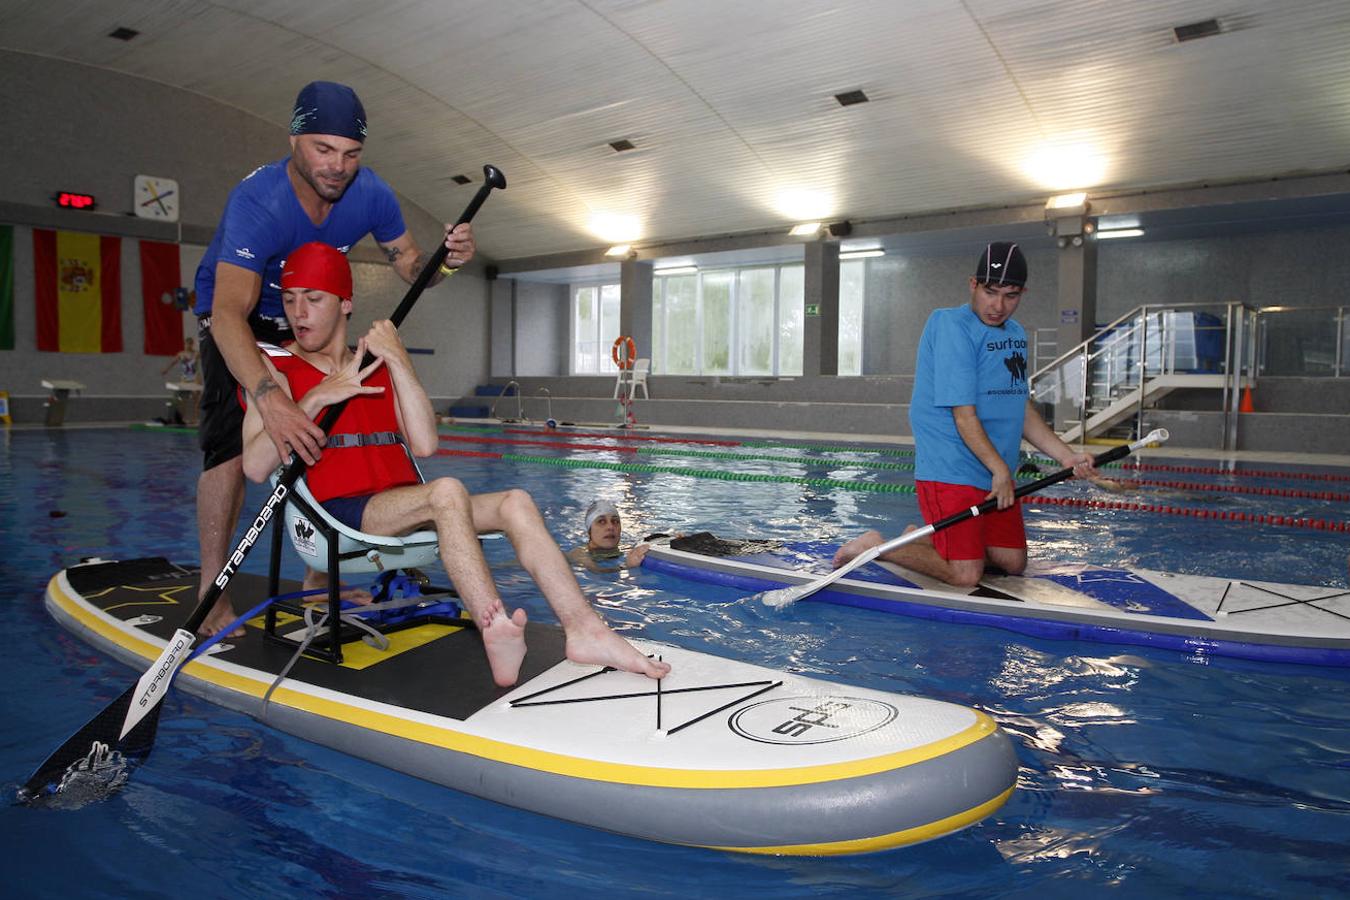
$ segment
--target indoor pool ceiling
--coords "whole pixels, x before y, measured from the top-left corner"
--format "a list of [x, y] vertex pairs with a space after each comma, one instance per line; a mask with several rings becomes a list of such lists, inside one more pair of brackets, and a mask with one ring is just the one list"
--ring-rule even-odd
[[[284, 127], [298, 86], [318, 77], [356, 86], [371, 116], [367, 161], [407, 197], [438, 218], [453, 218], [475, 188], [450, 180], [461, 173], [477, 181], [484, 161], [507, 172], [511, 188], [486, 208], [475, 225], [485, 250], [500, 261], [606, 246], [622, 235], [596, 236], [594, 218], [609, 216], [643, 245], [692, 237], [777, 231], [800, 219], [864, 221], [948, 210], [1037, 203], [1060, 189], [1128, 190], [1345, 171], [1350, 161], [1350, 9], [1345, 0], [1128, 0], [413, 0], [219, 0], [0, 0], [0, 48], [103, 68], [196, 92]], [[1172, 29], [1213, 18], [1219, 34], [1182, 42]], [[845, 106], [835, 96], [857, 90], [869, 101]], [[107, 37], [118, 26], [141, 32], [126, 42]]]

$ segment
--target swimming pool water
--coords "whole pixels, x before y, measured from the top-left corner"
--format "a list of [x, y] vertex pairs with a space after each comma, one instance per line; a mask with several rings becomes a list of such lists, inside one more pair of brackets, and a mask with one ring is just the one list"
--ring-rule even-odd
[[[1020, 788], [1002, 810], [974, 828], [928, 844], [870, 856], [834, 859], [762, 858], [650, 844], [518, 811], [424, 783], [297, 739], [175, 690], [166, 701], [155, 752], [118, 796], [77, 811], [0, 808], [8, 896], [133, 896], [512, 897], [574, 892], [616, 897], [1063, 896], [1113, 889], [1122, 895], [1344, 896], [1350, 892], [1350, 672], [1214, 660], [1170, 652], [1046, 640], [807, 602], [776, 613], [729, 590], [638, 572], [581, 578], [614, 627], [686, 647], [884, 690], [909, 692], [984, 708], [1011, 734], [1021, 762]], [[0, 454], [0, 562], [8, 589], [0, 775], [7, 798], [48, 752], [137, 677], [61, 631], [41, 609], [49, 575], [84, 556], [197, 558], [192, 500], [198, 463], [193, 435], [108, 429], [12, 433]], [[715, 480], [657, 472], [621, 472], [479, 458], [434, 457], [424, 467], [428, 476], [455, 474], [476, 491], [526, 486], [565, 548], [581, 539], [580, 513], [597, 494], [617, 501], [628, 533], [711, 530], [723, 535], [841, 540], [868, 526], [892, 532], [918, 516], [913, 496], [791, 482]], [[1344, 585], [1346, 534], [1112, 510], [1033, 506], [1027, 513], [1033, 555], [1278, 581]], [[640, 462], [717, 472], [904, 483], [910, 473], [862, 465], [876, 456], [745, 447], [745, 454], [798, 454], [797, 462], [641, 455]], [[1343, 502], [1238, 494], [1169, 498], [1172, 504], [1345, 521]], [[502, 541], [486, 547], [506, 600], [545, 620], [550, 615]], [[631, 459], [633, 454], [531, 446], [527, 453], [586, 461]], [[1094, 488], [1075, 483], [1050, 489], [1061, 497], [1090, 497]], [[1258, 483], [1220, 475], [1172, 476], [1200, 481]], [[261, 573], [266, 551], [258, 550], [244, 568]], [[455, 448], [501, 451], [501, 445], [454, 443]], [[254, 488], [244, 509], [258, 509], [265, 493]]]

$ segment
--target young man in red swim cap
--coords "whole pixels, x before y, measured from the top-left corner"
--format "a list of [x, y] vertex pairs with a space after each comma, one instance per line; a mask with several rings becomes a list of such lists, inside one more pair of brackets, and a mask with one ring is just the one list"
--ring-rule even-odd
[[[496, 684], [514, 685], [525, 653], [525, 610], [507, 614], [478, 543], [478, 533], [503, 530], [564, 627], [569, 660], [661, 677], [670, 666], [648, 658], [611, 630], [589, 604], [530, 496], [521, 489], [471, 496], [462, 483], [448, 476], [422, 484], [398, 442], [419, 458], [434, 455], [439, 445], [435, 414], [396, 329], [388, 320], [375, 321], [352, 353], [347, 344], [347, 322], [352, 306], [352, 279], [345, 255], [319, 242], [302, 245], [288, 256], [280, 278], [284, 311], [296, 339], [283, 348], [264, 344], [265, 363], [280, 388], [313, 420], [329, 405], [351, 398], [317, 463], [306, 471], [311, 493], [336, 519], [367, 533], [397, 535], [432, 526], [437, 531], [441, 561], [480, 631]], [[249, 404], [243, 424], [243, 467], [250, 479], [264, 482], [281, 461], [274, 443], [267, 437], [257, 405]], [[364, 369], [360, 362], [368, 351], [376, 360]]]

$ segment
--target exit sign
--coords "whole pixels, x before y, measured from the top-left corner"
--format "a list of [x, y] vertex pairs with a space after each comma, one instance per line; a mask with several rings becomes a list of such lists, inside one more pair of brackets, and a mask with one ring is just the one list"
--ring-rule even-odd
[[59, 191], [54, 194], [54, 199], [58, 207], [82, 210], [94, 210], [97, 205], [95, 195], [66, 191]]

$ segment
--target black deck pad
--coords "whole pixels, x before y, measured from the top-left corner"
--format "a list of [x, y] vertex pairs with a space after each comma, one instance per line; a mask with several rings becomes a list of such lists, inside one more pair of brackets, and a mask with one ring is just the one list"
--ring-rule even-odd
[[[376, 701], [462, 720], [511, 691], [493, 684], [480, 636], [474, 628], [466, 628], [389, 657], [363, 669], [352, 669], [308, 657], [300, 659], [287, 678]], [[191, 615], [198, 590], [199, 570], [174, 564], [160, 557], [80, 566], [66, 570], [69, 583], [87, 602], [124, 621], [149, 614], [163, 619], [139, 628], [165, 639]], [[294, 648], [266, 639], [261, 628], [249, 626], [243, 638], [225, 638], [231, 648], [214, 655], [220, 659], [273, 674], [280, 672], [292, 656]], [[565, 659], [564, 631], [555, 625], [530, 623], [525, 634], [529, 650], [520, 673], [521, 684]], [[266, 578], [240, 573], [230, 581], [229, 593], [237, 610], [249, 609], [266, 597]], [[282, 581], [281, 593], [299, 590], [299, 584]]]

